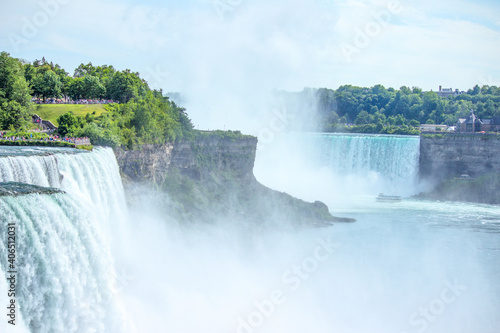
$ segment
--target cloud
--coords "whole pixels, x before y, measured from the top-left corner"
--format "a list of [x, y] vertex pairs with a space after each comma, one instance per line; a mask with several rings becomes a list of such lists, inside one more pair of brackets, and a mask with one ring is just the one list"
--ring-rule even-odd
[[[29, 59], [48, 56], [71, 72], [79, 63], [91, 61], [95, 64], [111, 64], [120, 69], [128, 68], [158, 78], [152, 85], [167, 91], [181, 91], [186, 97], [194, 120], [210, 128], [229, 126], [251, 130], [257, 128], [268, 113], [268, 96], [273, 89], [300, 90], [304, 87], [337, 87], [342, 84], [369, 86], [379, 83], [389, 86], [416, 85], [428, 90], [442, 83], [462, 89], [470, 88], [486, 75], [499, 76], [500, 34], [497, 23], [498, 5], [460, 2], [456, 5], [443, 2], [401, 0], [402, 12], [391, 15], [388, 24], [370, 38], [369, 43], [347, 61], [341, 47], [344, 43], [353, 45], [357, 34], [376, 21], [377, 13], [387, 10], [389, 1], [381, 0], [291, 0], [225, 2], [234, 4], [220, 16], [213, 1], [159, 2], [80, 1], [74, 0], [60, 8], [59, 13], [26, 45], [13, 55]], [[0, 14], [2, 31], [21, 33], [23, 16], [30, 17], [41, 8], [36, 1], [30, 1], [28, 7], [17, 3], [3, 4], [9, 13]], [[9, 41], [3, 35], [0, 39], [0, 48], [13, 52]], [[161, 73], [154, 73], [160, 67]]]

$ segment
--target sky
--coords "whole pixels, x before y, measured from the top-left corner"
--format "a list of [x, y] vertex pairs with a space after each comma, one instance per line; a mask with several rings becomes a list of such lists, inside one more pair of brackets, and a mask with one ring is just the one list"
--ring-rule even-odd
[[0, 0], [0, 50], [28, 61], [44, 58], [60, 65], [71, 74], [80, 63], [109, 64], [120, 70], [128, 68], [144, 77], [152, 88], [162, 88], [164, 92], [181, 92], [196, 122], [205, 122], [206, 126], [241, 125], [241, 121], [230, 121], [235, 109], [250, 115], [254, 112], [249, 104], [259, 109], [266, 103], [268, 94], [275, 90], [301, 91], [304, 87], [335, 89], [344, 84], [370, 87], [379, 84], [389, 87], [416, 86], [426, 90], [436, 90], [441, 86], [465, 91], [477, 84], [500, 85], [500, 2], [491, 0], [466, 1], [394, 0], [218, 0], [145, 0], [140, 2], [135, 0], [28, 0], [12, 1]]

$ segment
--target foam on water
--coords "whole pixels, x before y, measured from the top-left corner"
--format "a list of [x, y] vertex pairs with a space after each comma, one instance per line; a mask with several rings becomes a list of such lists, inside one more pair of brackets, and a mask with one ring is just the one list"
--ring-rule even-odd
[[[18, 278], [16, 299], [23, 322], [33, 332], [124, 332], [119, 296], [113, 287], [116, 279], [115, 266], [110, 247], [113, 237], [110, 230], [124, 222], [127, 213], [123, 190], [115, 157], [111, 149], [96, 148], [93, 153], [62, 153], [47, 155], [24, 156], [17, 148], [15, 156], [0, 156], [0, 182], [12, 181], [61, 188], [67, 193], [48, 195], [33, 194], [19, 197], [0, 197], [0, 234], [7, 235], [7, 223], [16, 223], [16, 245]], [[0, 258], [7, 258], [6, 242], [0, 242]], [[4, 276], [7, 272], [6, 261], [2, 259], [0, 267]]]

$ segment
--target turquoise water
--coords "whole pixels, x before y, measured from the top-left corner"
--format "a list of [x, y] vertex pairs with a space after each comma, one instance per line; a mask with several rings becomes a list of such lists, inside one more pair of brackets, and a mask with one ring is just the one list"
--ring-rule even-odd
[[[328, 204], [333, 215], [353, 217], [358, 221], [352, 224], [336, 224], [333, 228], [311, 232], [320, 235], [330, 235], [339, 245], [331, 259], [318, 269], [318, 276], [297, 308], [307, 303], [313, 310], [317, 332], [499, 332], [500, 324], [497, 314], [500, 310], [500, 234], [500, 206], [414, 200], [409, 197], [419, 192], [422, 187], [418, 182], [418, 150], [419, 138], [399, 136], [310, 134], [286, 134], [258, 151], [255, 170], [256, 177], [267, 186], [287, 192], [305, 200], [321, 200]], [[403, 201], [399, 203], [382, 203], [375, 201], [379, 192], [403, 195]], [[294, 241], [301, 244], [307, 236], [302, 235]], [[457, 295], [449, 293], [449, 285], [454, 286]]]
[[[160, 201], [150, 189], [145, 189], [127, 209], [116, 162], [111, 149], [98, 149], [91, 153], [14, 157], [15, 171], [5, 163], [3, 177], [64, 189], [65, 194], [0, 197], [0, 218], [18, 223], [20, 325], [15, 330], [2, 319], [0, 326], [2, 332], [221, 332], [249, 333], [258, 332], [318, 333], [348, 332], [498, 332], [500, 327], [500, 206], [423, 201], [406, 198], [400, 203], [379, 203], [375, 199], [380, 187], [402, 186], [407, 180], [391, 176], [406, 173], [410, 179], [418, 165], [403, 166], [394, 161], [403, 154], [389, 154], [392, 144], [405, 147], [407, 161], [414, 161], [414, 139], [384, 138], [362, 138], [312, 137], [310, 141], [283, 140], [257, 154], [256, 175], [263, 183], [278, 189], [287, 189], [300, 198], [320, 199], [328, 203], [333, 215], [355, 217], [357, 222], [320, 229], [256, 231], [241, 228], [237, 221], [222, 220], [212, 225], [179, 225], [164, 215]], [[352, 157], [349, 176], [339, 173], [331, 163], [336, 143], [363, 151], [378, 151], [384, 162]], [[0, 304], [7, 304], [7, 284], [0, 278]], [[3, 241], [0, 245], [0, 256], [4, 259], [6, 249]], [[1, 271], [6, 274], [5, 260], [0, 262]], [[418, 187], [408, 185], [409, 193]], [[0, 233], [6, 233], [2, 222]]]
[[310, 134], [286, 134], [279, 136], [270, 144], [258, 146], [254, 172], [258, 180], [271, 187], [311, 201], [319, 199], [334, 207], [339, 203], [346, 204], [346, 197], [353, 195], [375, 195], [381, 193], [406, 196], [410, 196], [420, 191], [418, 180], [419, 146], [420, 138], [413, 136], [374, 135], [356, 134], [334, 134], [312, 133]]
[[317, 134], [308, 137], [309, 142], [316, 148], [317, 159], [322, 163], [330, 167], [335, 173], [342, 174], [349, 174], [362, 175], [371, 172], [375, 172], [395, 183], [410, 180], [414, 180], [418, 174], [418, 167], [420, 138], [413, 136], [377, 135], [347, 134]]
[[0, 146], [0, 157], [5, 156], [41, 156], [53, 154], [70, 154], [85, 153], [86, 151], [78, 149], [71, 148], [55, 147], [46, 147], [30, 146], [26, 147], [6, 146]]
[[[0, 182], [14, 181], [19, 187], [23, 183], [60, 189], [65, 192], [50, 195], [32, 194], [14, 197], [0, 196], [0, 234], [2, 238], [0, 245], [0, 271], [2, 276], [10, 276], [7, 259], [8, 251], [6, 239], [8, 222], [15, 225], [15, 255], [16, 287], [15, 298], [8, 296], [6, 279], [0, 279], [0, 302], [5, 305], [13, 298], [18, 304], [16, 326], [8, 324], [6, 319], [0, 322], [0, 332], [123, 332], [123, 323], [119, 306], [119, 295], [115, 295], [112, 287], [116, 278], [115, 265], [116, 260], [111, 253], [112, 240], [120, 231], [115, 229], [124, 221], [124, 194], [115, 158], [111, 149], [98, 148], [92, 153], [79, 153], [66, 149], [40, 148], [8, 148], [1, 149], [5, 156], [0, 156]], [[112, 226], [116, 231], [111, 234]]]
[[[256, 233], [240, 230], [232, 221], [209, 226], [194, 226], [189, 228], [163, 227], [151, 221], [141, 221], [134, 227], [148, 235], [155, 235], [138, 256], [149, 255], [153, 263], [163, 260], [169, 264], [163, 268], [142, 265], [141, 276], [148, 276], [148, 286], [141, 285], [141, 293], [154, 296], [155, 304], [141, 303], [140, 315], [150, 314], [151, 327], [163, 327], [180, 332], [317, 332], [321, 333], [338, 332], [498, 332], [500, 303], [500, 211], [498, 206], [430, 202], [406, 200], [396, 204], [377, 203], [375, 197], [363, 196], [354, 200], [350, 207], [333, 211], [335, 215], [356, 217], [357, 222], [350, 224], [335, 224], [332, 228]], [[319, 248], [324, 242], [333, 244], [331, 253]], [[142, 202], [143, 209], [154, 210], [153, 205]], [[167, 310], [156, 316], [154, 308]]]
[[[374, 321], [382, 332], [383, 327], [394, 327], [389, 331], [426, 332], [496, 332], [500, 327], [500, 320], [496, 314], [500, 309], [500, 288], [497, 282], [500, 278], [500, 206], [459, 203], [404, 200], [400, 203], [377, 203], [374, 197], [359, 197], [350, 209], [335, 212], [355, 217], [359, 221], [353, 225], [337, 225], [335, 237], [343, 242], [343, 263], [355, 272], [357, 277], [349, 283], [352, 289], [372, 297], [371, 305], [376, 305], [373, 310], [380, 320]], [[464, 288], [448, 305], [441, 296], [448, 283], [455, 281]], [[420, 314], [420, 309], [431, 308], [429, 319]], [[364, 306], [358, 303], [352, 306]]]

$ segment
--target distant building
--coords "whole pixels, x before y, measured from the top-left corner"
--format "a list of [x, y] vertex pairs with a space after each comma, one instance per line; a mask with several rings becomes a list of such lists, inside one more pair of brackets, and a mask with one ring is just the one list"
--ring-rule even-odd
[[482, 121], [478, 118], [477, 118], [473, 111], [472, 109], [470, 115], [466, 118], [459, 118], [458, 122], [456, 127], [458, 132], [465, 133], [473, 133], [480, 132], [481, 130]]
[[456, 127], [456, 132], [465, 133], [490, 132], [500, 132], [500, 117], [494, 117], [482, 120], [476, 117], [472, 110], [470, 114], [467, 118], [460, 118], [457, 123], [455, 129]]
[[466, 118], [459, 118], [455, 127], [457, 132], [465, 133], [466, 131], [466, 126], [465, 121], [466, 123]]
[[481, 130], [484, 131], [488, 132], [491, 131], [492, 123], [493, 119], [483, 119], [482, 122]]
[[438, 94], [439, 97], [447, 98], [445, 97], [460, 95], [466, 92], [462, 91], [458, 91], [460, 90], [456, 88], [454, 92], [452, 88], [442, 88], [441, 84], [439, 87], [439, 91], [435, 92]]
[[482, 124], [481, 131], [492, 132], [500, 132], [500, 117], [498, 116], [487, 119], [483, 119], [482, 122]]

